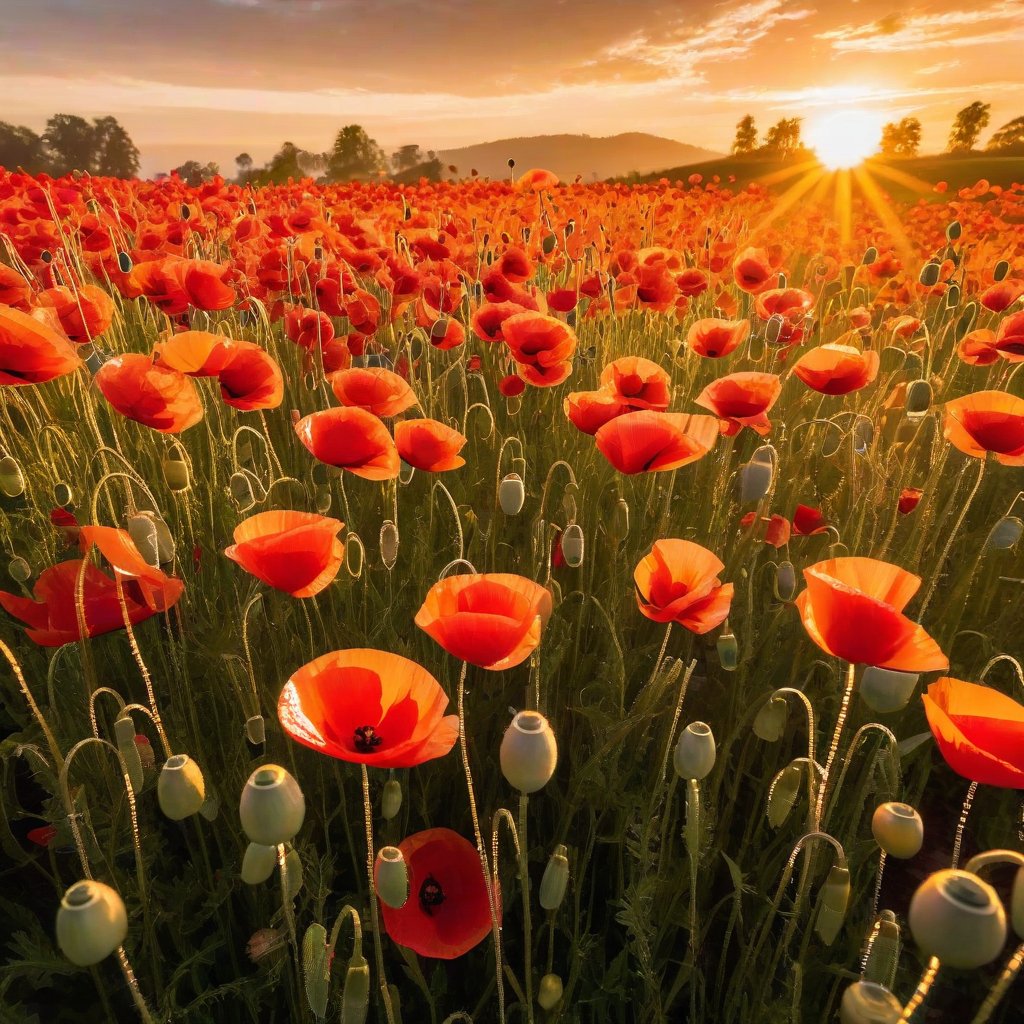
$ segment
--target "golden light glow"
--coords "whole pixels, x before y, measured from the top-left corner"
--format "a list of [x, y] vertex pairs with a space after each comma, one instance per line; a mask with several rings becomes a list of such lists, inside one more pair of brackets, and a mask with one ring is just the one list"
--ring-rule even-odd
[[830, 170], [839, 170], [858, 166], [879, 151], [883, 116], [867, 110], [850, 108], [824, 114], [810, 121], [804, 131], [806, 141], [823, 165]]

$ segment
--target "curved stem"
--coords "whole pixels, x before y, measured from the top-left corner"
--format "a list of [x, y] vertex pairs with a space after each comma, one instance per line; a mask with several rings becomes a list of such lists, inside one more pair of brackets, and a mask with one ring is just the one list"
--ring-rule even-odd
[[1024, 962], [1024, 943], [1020, 943], [1012, 954], [998, 980], [992, 988], [976, 1014], [972, 1020], [971, 1024], [986, 1024], [995, 1009], [1015, 979]]
[[951, 863], [951, 867], [955, 869], [958, 867], [964, 831], [978, 785], [977, 781], [972, 781], [969, 786], [964, 799], [959, 820], [957, 825]]
[[906, 1024], [911, 1021], [915, 1013], [924, 1001], [934, 981], [940, 967], [940, 960], [936, 957], [931, 957], [925, 970], [913, 995], [904, 1008], [898, 1024]]
[[855, 681], [855, 665], [850, 663], [847, 670], [847, 677], [841, 704], [824, 769], [815, 809], [815, 818], [816, 824], [820, 822], [825, 805], [832, 766], [836, 755], [842, 731], [846, 721]]
[[61, 763], [63, 758], [55, 737], [29, 689], [19, 663], [6, 643], [0, 639], [0, 650], [10, 666], [31, 713], [39, 726], [45, 739], [55, 765]]

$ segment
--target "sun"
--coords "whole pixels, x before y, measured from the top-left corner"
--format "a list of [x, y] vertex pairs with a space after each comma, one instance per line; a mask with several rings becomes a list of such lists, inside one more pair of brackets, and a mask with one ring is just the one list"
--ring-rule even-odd
[[855, 167], [878, 152], [881, 137], [882, 119], [880, 115], [861, 109], [845, 109], [822, 115], [810, 121], [805, 128], [805, 139], [823, 165], [830, 170], [836, 170]]

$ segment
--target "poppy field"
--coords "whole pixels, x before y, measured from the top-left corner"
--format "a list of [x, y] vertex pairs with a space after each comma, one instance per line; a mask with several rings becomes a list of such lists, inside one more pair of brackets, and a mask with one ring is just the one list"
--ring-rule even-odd
[[565, 185], [539, 169], [504, 182], [249, 186], [0, 174], [0, 640], [4, 953], [0, 1021], [241, 1021], [782, 1023], [1018, 1020], [1024, 943], [1024, 377], [1024, 186], [978, 185], [887, 205], [818, 195], [787, 207], [769, 189], [707, 181]]

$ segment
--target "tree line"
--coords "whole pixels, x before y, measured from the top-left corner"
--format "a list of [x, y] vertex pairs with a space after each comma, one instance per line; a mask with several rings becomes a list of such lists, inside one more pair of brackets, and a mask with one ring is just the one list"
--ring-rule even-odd
[[139, 152], [125, 128], [112, 115], [91, 120], [76, 115], [55, 113], [47, 122], [43, 132], [39, 134], [26, 127], [0, 121], [0, 166], [12, 169], [20, 168], [32, 174], [45, 173], [60, 176], [76, 170], [96, 175], [129, 178], [136, 177], [139, 169]]

